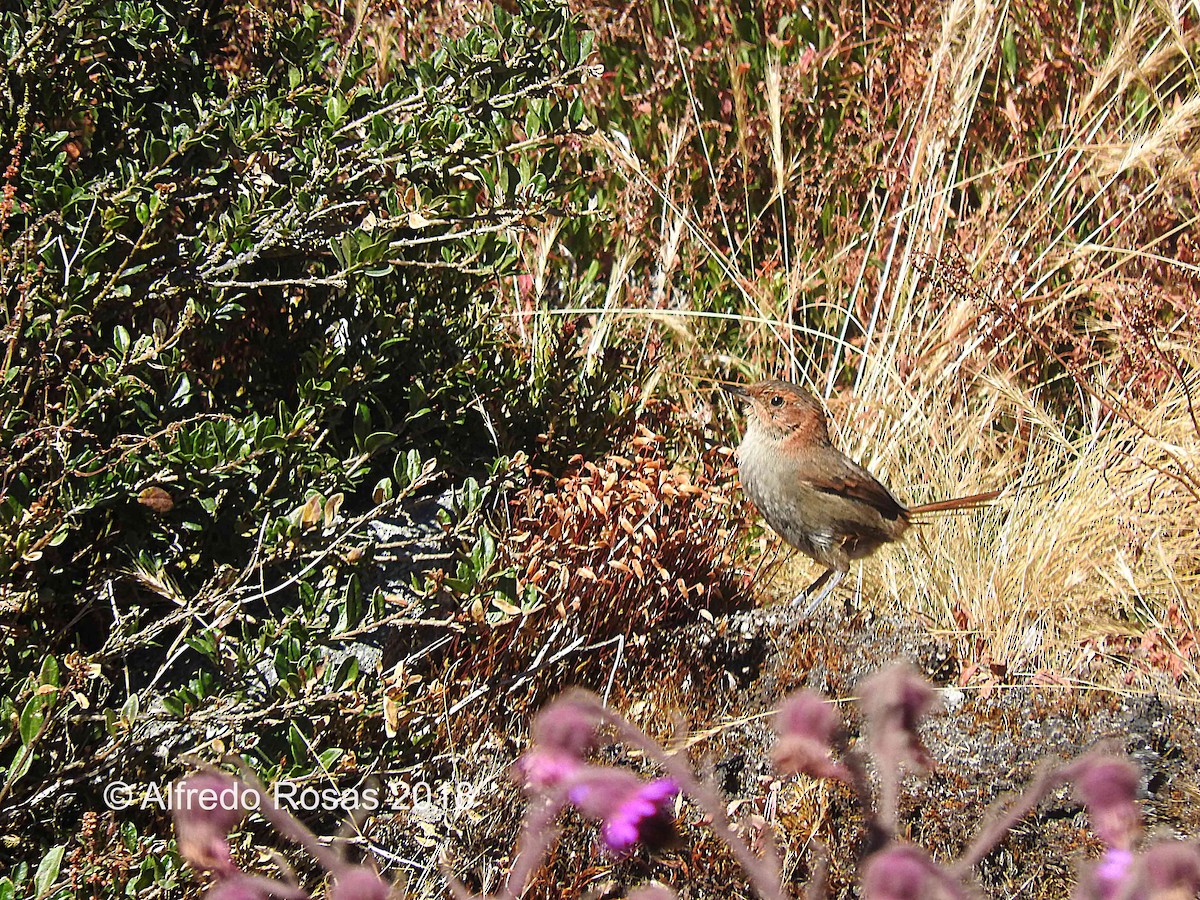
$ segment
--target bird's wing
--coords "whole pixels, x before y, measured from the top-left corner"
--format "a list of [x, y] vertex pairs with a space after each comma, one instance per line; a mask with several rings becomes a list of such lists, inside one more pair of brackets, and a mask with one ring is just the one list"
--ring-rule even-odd
[[864, 468], [845, 457], [840, 457], [840, 465], [809, 467], [801, 479], [817, 490], [867, 504], [874, 508], [884, 519], [893, 520], [907, 516], [907, 510], [890, 492]]

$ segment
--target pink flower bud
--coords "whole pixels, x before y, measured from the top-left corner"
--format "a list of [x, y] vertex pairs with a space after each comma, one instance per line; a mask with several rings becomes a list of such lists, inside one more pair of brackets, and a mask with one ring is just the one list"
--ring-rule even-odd
[[594, 712], [586, 703], [568, 695], [549, 704], [534, 719], [531, 730], [531, 748], [514, 766], [514, 778], [528, 790], [543, 791], [551, 789], [574, 776], [583, 765], [586, 755], [595, 747], [597, 740], [597, 720]]
[[772, 755], [779, 770], [789, 774], [805, 774], [813, 777], [845, 779], [849, 777], [848, 772], [830, 758], [834, 739], [841, 728], [841, 720], [835, 708], [817, 693], [810, 691], [801, 691], [791, 696], [780, 709], [775, 720], [775, 729], [778, 736]]
[[871, 727], [871, 744], [878, 763], [882, 765], [895, 765], [907, 761], [923, 768], [929, 768], [931, 762], [916, 728], [923, 717], [939, 708], [938, 694], [913, 667], [906, 663], [896, 663], [888, 666], [866, 679], [859, 688], [860, 704]]
[[1083, 869], [1074, 897], [1078, 900], [1192, 900], [1200, 889], [1200, 849], [1195, 844], [1173, 841], [1157, 843], [1140, 856], [1127, 849], [1108, 847], [1096, 863]]
[[271, 894], [264, 890], [256, 883], [257, 879], [234, 876], [222, 881], [215, 885], [202, 896], [207, 900], [269, 900]]
[[514, 766], [514, 779], [528, 790], [536, 792], [548, 790], [570, 779], [584, 765], [578, 758], [560, 752], [548, 751], [541, 751], [534, 749], [523, 755]]
[[232, 860], [227, 836], [241, 821], [247, 809], [256, 806], [257, 794], [240, 780], [216, 771], [204, 771], [188, 777], [172, 787], [172, 808], [179, 852], [195, 868], [228, 874], [238, 871]]
[[280, 900], [306, 900], [308, 894], [300, 887], [271, 879], [239, 873], [222, 880], [203, 895], [204, 900], [271, 900], [276, 897]]
[[1145, 896], [1151, 900], [1178, 900], [1182, 898], [1194, 898], [1200, 890], [1200, 848], [1196, 844], [1173, 841], [1165, 841], [1155, 845], [1146, 851], [1142, 858], [1142, 884]]
[[861, 888], [863, 900], [955, 900], [967, 897], [966, 891], [945, 871], [920, 849], [909, 846], [897, 846], [874, 853], [865, 863], [861, 881]]
[[556, 700], [540, 711], [533, 721], [531, 728], [531, 743], [541, 751], [559, 753], [582, 760], [597, 744], [597, 716], [586, 704], [568, 695]]
[[677, 894], [668, 888], [656, 884], [639, 886], [625, 895], [625, 900], [677, 900]]
[[1141, 782], [1140, 773], [1136, 766], [1127, 760], [1110, 756], [1094, 755], [1083, 758], [1073, 765], [1070, 770], [1077, 796], [1086, 806], [1096, 834], [1109, 846], [1128, 850], [1132, 847], [1140, 830], [1141, 815], [1136, 798]]
[[382, 878], [372, 869], [366, 866], [347, 866], [335, 874], [327, 895], [328, 900], [388, 900], [392, 892], [392, 886]]

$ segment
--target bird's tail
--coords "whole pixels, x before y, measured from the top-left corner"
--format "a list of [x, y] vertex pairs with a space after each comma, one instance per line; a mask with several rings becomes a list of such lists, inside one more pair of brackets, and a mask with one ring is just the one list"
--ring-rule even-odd
[[914, 516], [931, 513], [936, 513], [971, 509], [985, 505], [996, 499], [1004, 492], [1001, 488], [971, 495], [923, 504], [918, 506], [908, 508], [907, 512], [910, 516]]

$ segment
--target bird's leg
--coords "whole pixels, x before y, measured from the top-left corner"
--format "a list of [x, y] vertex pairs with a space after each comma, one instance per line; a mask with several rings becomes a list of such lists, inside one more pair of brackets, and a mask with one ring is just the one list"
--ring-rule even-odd
[[802, 617], [808, 619], [840, 583], [847, 573], [835, 568], [829, 568], [794, 599], [792, 603], [797, 604], [811, 597]]
[[792, 602], [794, 605], [798, 605], [824, 586], [836, 570], [828, 568], [804, 589], [796, 595]]

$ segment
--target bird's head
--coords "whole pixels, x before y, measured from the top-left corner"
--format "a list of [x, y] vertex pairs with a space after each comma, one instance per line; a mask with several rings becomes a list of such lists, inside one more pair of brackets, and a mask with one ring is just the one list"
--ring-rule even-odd
[[723, 385], [723, 389], [747, 405], [747, 434], [757, 432], [776, 441], [793, 440], [808, 444], [828, 444], [830, 439], [824, 409], [814, 396], [798, 385], [769, 378], [745, 387], [737, 385]]

